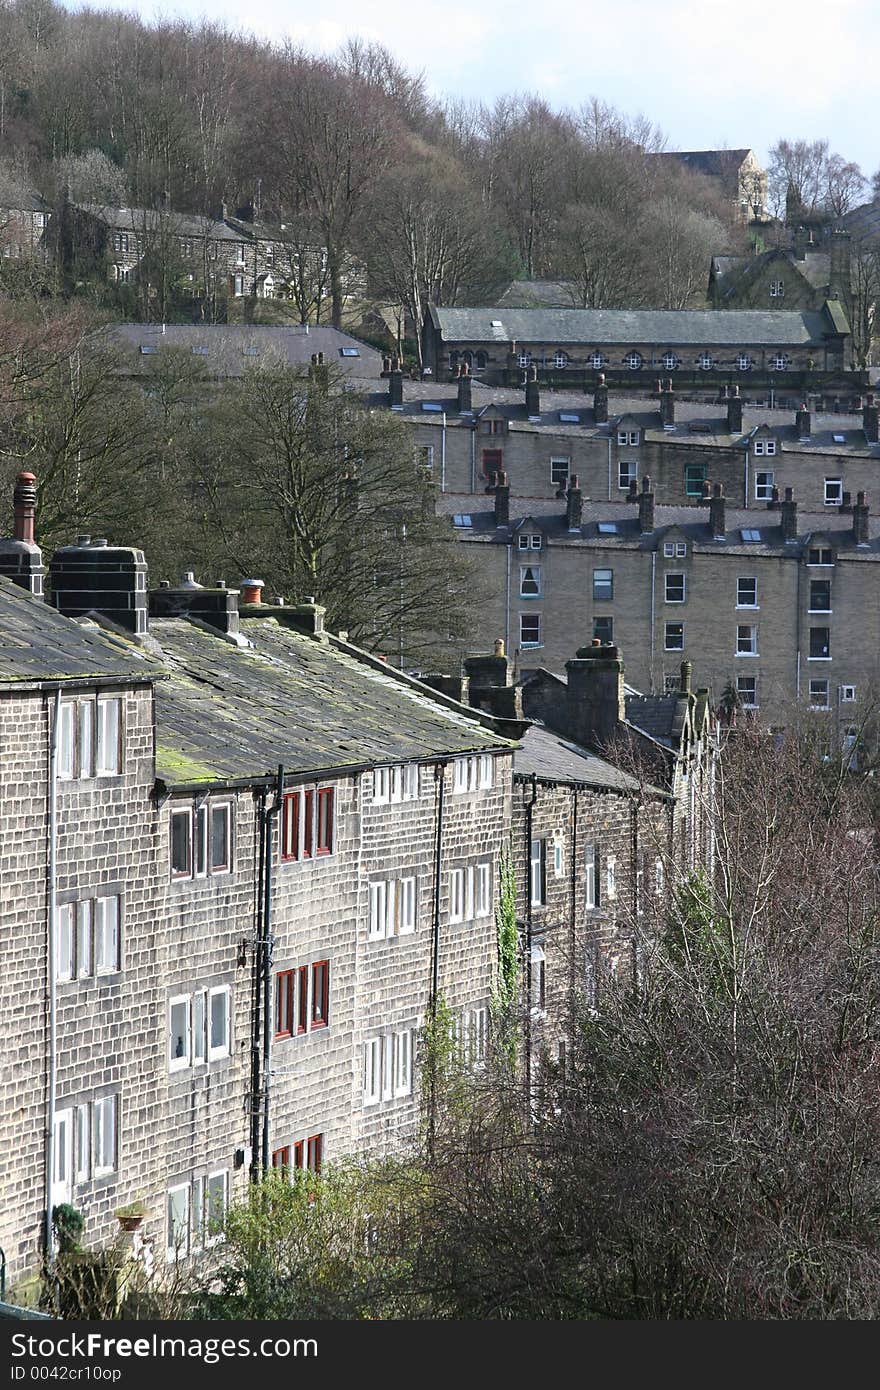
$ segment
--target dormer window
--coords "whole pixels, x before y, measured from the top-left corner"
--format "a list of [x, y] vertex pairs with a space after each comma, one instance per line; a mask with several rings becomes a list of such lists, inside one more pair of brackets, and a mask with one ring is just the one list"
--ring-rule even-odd
[[808, 549], [807, 564], [812, 565], [830, 566], [834, 564], [833, 552], [831, 548], [827, 546], [819, 546]]
[[770, 297], [779, 299], [784, 297], [784, 281], [780, 280], [771, 280], [769, 288]]
[[639, 443], [639, 430], [618, 430], [617, 437], [618, 446], [627, 447], [638, 447]]
[[500, 435], [503, 433], [504, 421], [499, 418], [491, 418], [482, 421], [482, 433], [489, 435]]
[[521, 534], [518, 538], [518, 548], [522, 550], [540, 550], [542, 547], [542, 536], [539, 534]]
[[753, 449], [755, 456], [772, 456], [776, 454], [777, 450], [777, 441], [774, 439], [755, 439]]

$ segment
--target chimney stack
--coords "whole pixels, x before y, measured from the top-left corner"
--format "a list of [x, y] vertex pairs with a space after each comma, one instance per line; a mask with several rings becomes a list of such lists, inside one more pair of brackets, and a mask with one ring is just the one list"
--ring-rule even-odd
[[391, 410], [403, 410], [403, 372], [398, 359], [395, 355], [391, 360], [389, 375], [389, 402]]
[[655, 528], [655, 513], [654, 508], [655, 496], [652, 490], [650, 477], [646, 475], [643, 479], [641, 492], [638, 497], [639, 519], [639, 529], [642, 534], [653, 532]]
[[778, 486], [774, 485], [771, 490], [771, 498], [766, 503], [767, 510], [774, 510], [779, 509], [780, 503], [780, 496]]
[[839, 514], [850, 514], [852, 511], [852, 499], [850, 491], [844, 490], [841, 495], [841, 501], [838, 508]]
[[709, 501], [709, 518], [711, 534], [713, 539], [721, 540], [725, 538], [726, 530], [725, 501], [723, 484], [717, 481], [714, 485], [712, 495]]
[[727, 402], [727, 427], [728, 433], [734, 435], [742, 433], [743, 423], [743, 405], [738, 386], [734, 385]]
[[853, 537], [856, 545], [866, 545], [869, 539], [868, 528], [869, 508], [865, 491], [858, 491], [856, 503], [853, 507]]
[[525, 403], [527, 416], [531, 418], [540, 416], [540, 391], [537, 376], [537, 369], [535, 365], [531, 365], [527, 370], [527, 374], [525, 386]]
[[832, 232], [830, 239], [830, 256], [829, 297], [846, 304], [851, 291], [850, 237], [848, 232], [838, 229]]
[[796, 430], [799, 440], [804, 441], [809, 439], [811, 434], [811, 413], [805, 401], [796, 412], [795, 421]]
[[878, 430], [878, 408], [875, 403], [873, 394], [868, 394], [862, 411], [863, 427], [867, 442], [873, 444], [880, 442], [880, 430]]
[[142, 551], [131, 547], [108, 546], [107, 539], [82, 536], [75, 544], [57, 549], [51, 559], [49, 569], [53, 606], [68, 617], [84, 616], [94, 610], [136, 635], [147, 633], [148, 602], [147, 597], [147, 567]]
[[566, 716], [569, 736], [585, 747], [601, 750], [609, 744], [619, 731], [625, 717], [624, 688], [624, 669], [617, 646], [596, 644], [577, 650], [577, 659], [567, 662]]
[[797, 505], [794, 499], [792, 487], [786, 487], [784, 498], [780, 506], [781, 520], [781, 527], [783, 538], [786, 542], [796, 541], [797, 535]]
[[465, 363], [459, 366], [457, 384], [457, 408], [459, 414], [472, 414], [472, 381], [469, 364]]
[[569, 480], [569, 484], [567, 494], [566, 523], [568, 531], [580, 530], [582, 524], [583, 502], [582, 493], [577, 475], [572, 475]]
[[13, 538], [9, 540], [0, 540], [0, 575], [4, 575], [35, 597], [42, 598], [44, 570], [41, 551], [34, 541], [35, 512], [37, 492], [35, 474], [24, 471], [17, 476], [13, 493], [13, 511], [14, 515]]
[[660, 416], [661, 426], [665, 429], [670, 429], [674, 427], [675, 419], [675, 410], [673, 384], [672, 379], [667, 379], [665, 383], [660, 386]]
[[608, 389], [604, 373], [600, 373], [597, 382], [594, 393], [594, 423], [599, 424], [608, 423]]
[[497, 474], [497, 479], [495, 487], [494, 510], [496, 528], [509, 526], [510, 512], [510, 489], [506, 472], [502, 471]]
[[227, 588], [224, 581], [218, 581], [212, 589], [195, 583], [192, 572], [187, 572], [178, 587], [172, 588], [164, 582], [158, 590], [152, 590], [149, 594], [149, 617], [176, 617], [190, 615], [229, 635], [237, 635], [239, 631], [239, 594], [237, 590]]
[[495, 640], [493, 653], [465, 658], [464, 663], [467, 702], [473, 707], [501, 719], [522, 719], [522, 687], [511, 684], [512, 664], [506, 655], [504, 640], [499, 638]]

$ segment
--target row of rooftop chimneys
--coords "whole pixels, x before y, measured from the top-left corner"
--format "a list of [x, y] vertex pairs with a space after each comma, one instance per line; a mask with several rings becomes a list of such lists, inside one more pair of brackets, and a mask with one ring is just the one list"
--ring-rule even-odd
[[[282, 598], [269, 605], [262, 602], [263, 580], [244, 579], [239, 588], [229, 588], [223, 579], [209, 587], [198, 584], [192, 572], [187, 572], [176, 587], [163, 579], [158, 589], [148, 590], [147, 566], [142, 551], [132, 547], [111, 546], [106, 539], [80, 535], [74, 544], [57, 548], [48, 566], [52, 606], [73, 619], [96, 611], [129, 632], [142, 635], [148, 631], [148, 617], [173, 617], [189, 615], [230, 636], [238, 635], [240, 612], [253, 616], [270, 614], [311, 635], [322, 634], [324, 610], [310, 598], [301, 603], [288, 606]], [[13, 539], [0, 539], [0, 573], [36, 598], [43, 599], [45, 571], [41, 548], [35, 543], [36, 477], [30, 472], [21, 472], [16, 479], [13, 496]]]
[[[734, 435], [741, 434], [743, 429], [743, 402], [738, 385], [724, 386], [722, 398], [726, 407], [727, 433]], [[661, 428], [668, 429], [675, 428], [675, 395], [672, 379], [656, 380], [655, 393], [658, 397]], [[403, 409], [403, 371], [398, 357], [385, 357], [382, 375], [389, 380], [389, 403], [392, 409]], [[455, 379], [457, 390], [457, 413], [473, 414], [472, 380], [469, 364], [459, 365]], [[534, 364], [524, 372], [521, 384], [524, 390], [526, 412], [529, 418], [540, 418], [540, 389]], [[872, 394], [868, 394], [862, 409], [863, 430], [869, 443], [880, 443], [880, 412]], [[609, 392], [604, 374], [600, 373], [593, 394], [593, 415], [595, 424], [607, 424], [609, 420]], [[795, 413], [795, 426], [799, 439], [805, 440], [811, 437], [811, 413], [805, 401]]]
[[[655, 497], [649, 476], [644, 476], [640, 485], [634, 480], [630, 483], [627, 501], [638, 506], [639, 533], [646, 534], [655, 531]], [[859, 491], [854, 505], [849, 492], [844, 492], [837, 511], [853, 515], [852, 535], [855, 545], [867, 545], [869, 538], [869, 506], [865, 491]], [[724, 538], [726, 531], [726, 500], [722, 483], [703, 482], [702, 503], [709, 506], [709, 527], [713, 538]], [[780, 500], [779, 488], [774, 487], [771, 500], [766, 503], [767, 510], [780, 510], [780, 525], [784, 540], [797, 539], [797, 508], [792, 487], [786, 487], [784, 497]], [[583, 496], [577, 475], [571, 475], [565, 495], [566, 506], [565, 523], [568, 531], [580, 531], [583, 518]], [[498, 472], [494, 492], [494, 516], [497, 529], [510, 526], [510, 488], [507, 473]]]

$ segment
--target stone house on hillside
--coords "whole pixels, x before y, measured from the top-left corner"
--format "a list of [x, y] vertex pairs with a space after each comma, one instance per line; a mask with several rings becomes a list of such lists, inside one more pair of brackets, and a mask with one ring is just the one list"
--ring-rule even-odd
[[513, 744], [491, 718], [437, 694], [323, 630], [321, 608], [263, 606], [257, 590], [205, 589], [191, 582], [150, 592], [141, 551], [84, 538], [55, 552], [50, 565], [52, 608], [40, 599], [43, 562], [33, 539], [33, 479], [18, 482], [15, 537], [0, 547], [0, 749], [0, 813], [9, 832], [4, 877], [4, 972], [0, 1003], [9, 1035], [19, 1039], [0, 1124], [2, 1150], [15, 1157], [1, 1180], [0, 1237], [14, 1282], [35, 1268], [52, 1205], [69, 1200], [85, 1215], [88, 1246], [112, 1239], [117, 1209], [135, 1199], [147, 1204], [142, 1242], [156, 1260], [180, 1258], [210, 1246], [230, 1195], [241, 1193], [249, 1173], [270, 1165], [292, 1172], [353, 1152], [380, 1153], [414, 1139], [420, 1118], [418, 1036], [433, 999], [444, 993], [475, 1066], [485, 1054], [495, 955], [494, 905], [498, 856], [510, 820]]
[[710, 180], [715, 183], [723, 197], [727, 199], [743, 222], [762, 221], [766, 219], [768, 187], [766, 172], [751, 149], [727, 150], [729, 149], [697, 151], [665, 151], [649, 154], [649, 161], [664, 165], [683, 168]]

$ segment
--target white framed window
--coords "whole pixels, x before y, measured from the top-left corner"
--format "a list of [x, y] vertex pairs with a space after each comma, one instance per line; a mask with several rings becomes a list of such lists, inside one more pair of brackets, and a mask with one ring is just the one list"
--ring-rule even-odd
[[520, 647], [537, 647], [542, 644], [541, 633], [541, 614], [520, 614]]
[[608, 900], [612, 900], [616, 899], [617, 891], [616, 868], [616, 857], [610, 854], [606, 860], [606, 896]]
[[542, 591], [541, 580], [541, 566], [520, 566], [520, 597], [527, 597], [540, 596]]
[[625, 355], [623, 359], [623, 363], [629, 370], [639, 370], [643, 364], [643, 360], [642, 356], [638, 351], [632, 350]]
[[654, 893], [659, 896], [663, 894], [665, 887], [665, 867], [662, 858], [656, 857], [654, 865]]
[[562, 838], [560, 834], [555, 834], [553, 841], [553, 862], [554, 876], [558, 878], [564, 876], [564, 850]]
[[770, 366], [771, 370], [780, 371], [789, 371], [792, 365], [792, 361], [791, 357], [783, 353], [775, 353], [770, 360]]
[[664, 625], [664, 649], [668, 651], [682, 651], [684, 648], [684, 624], [681, 622], [666, 622]]
[[636, 482], [638, 477], [638, 465], [636, 461], [632, 460], [619, 460], [618, 465], [618, 485], [621, 490], [628, 490], [632, 482]]
[[490, 753], [454, 759], [453, 768], [453, 793], [460, 793], [491, 789], [494, 782], [494, 758]]
[[833, 566], [834, 562], [834, 556], [832, 548], [827, 546], [819, 546], [808, 549], [807, 564], [811, 566]]
[[530, 898], [532, 906], [543, 906], [546, 901], [546, 840], [542, 838], [532, 839], [530, 846]]
[[491, 865], [487, 863], [481, 863], [476, 866], [475, 916], [479, 918], [489, 916], [491, 912]]
[[736, 690], [742, 707], [746, 709], [754, 709], [758, 707], [757, 694], [757, 678], [753, 675], [738, 675], [736, 679]]
[[208, 1011], [207, 990], [197, 990], [192, 997], [192, 1056], [193, 1066], [204, 1064], [208, 1061]]
[[831, 578], [809, 579], [809, 596], [808, 611], [812, 613], [828, 613], [832, 612], [831, 599]]
[[759, 501], [769, 501], [773, 500], [774, 478], [775, 476], [773, 470], [757, 470], [754, 475], [755, 481], [755, 499]]
[[776, 440], [763, 438], [753, 440], [753, 452], [755, 456], [774, 456], [777, 451], [777, 444]]
[[60, 982], [72, 981], [74, 972], [75, 948], [74, 903], [67, 903], [56, 906], [56, 979]]
[[596, 844], [590, 843], [585, 846], [584, 875], [584, 904], [586, 909], [594, 909], [597, 905], [596, 888], [597, 884], [596, 863]]
[[94, 934], [95, 938], [95, 971], [97, 975], [114, 973], [120, 969], [120, 922], [120, 899], [118, 895], [99, 897], [95, 900]]
[[93, 1114], [94, 1148], [94, 1177], [104, 1176], [116, 1170], [117, 1162], [117, 1099], [114, 1094], [94, 1101], [92, 1108]]
[[532, 355], [527, 352], [523, 352], [518, 355], [518, 364], [520, 368], [528, 368], [532, 363]]
[[749, 353], [739, 352], [735, 359], [735, 365], [737, 370], [744, 371], [752, 370], [753, 360]]
[[479, 779], [478, 784], [480, 790], [487, 790], [492, 788], [494, 781], [494, 757], [490, 754], [479, 755], [478, 774]]
[[757, 578], [753, 576], [739, 576], [737, 580], [737, 589], [736, 606], [742, 608], [758, 608], [757, 587]]
[[737, 627], [736, 656], [757, 656], [758, 650], [757, 625], [749, 624], [739, 624]]
[[416, 879], [413, 875], [400, 880], [400, 909], [399, 930], [400, 934], [408, 934], [415, 931], [416, 923], [416, 905], [417, 901], [416, 888]]
[[173, 1261], [187, 1256], [189, 1252], [190, 1228], [190, 1212], [191, 1192], [189, 1182], [169, 1188], [167, 1196], [167, 1239], [166, 1248], [168, 1261]]
[[226, 986], [211, 988], [208, 992], [208, 1060], [211, 1061], [230, 1055], [230, 988]]
[[387, 886], [384, 881], [378, 881], [370, 884], [370, 902], [368, 936], [370, 940], [384, 938], [385, 932]]
[[375, 767], [373, 777], [373, 804], [384, 804], [390, 801], [390, 767]]
[[686, 578], [685, 573], [667, 572], [664, 577], [664, 591], [666, 603], [684, 603], [686, 596]]
[[410, 763], [405, 765], [404, 770], [404, 782], [403, 799], [406, 801], [413, 800], [417, 800], [419, 796], [419, 777], [420, 771], [418, 763]]
[[75, 1179], [77, 1183], [87, 1182], [91, 1176], [91, 1121], [90, 1106], [87, 1102], [76, 1107], [75, 1158]]
[[588, 365], [595, 370], [601, 370], [607, 364], [608, 358], [600, 351], [594, 351], [587, 359]]
[[363, 1101], [366, 1106], [380, 1101], [381, 1095], [382, 1059], [382, 1037], [367, 1039], [364, 1045], [364, 1084]]
[[714, 359], [711, 353], [703, 351], [696, 359], [697, 365], [701, 370], [711, 370], [714, 365]]
[[569, 457], [556, 456], [550, 458], [550, 476], [551, 486], [558, 488], [565, 485], [569, 477], [570, 465], [570, 461]]
[[663, 553], [665, 558], [674, 558], [675, 552], [675, 545], [671, 542], [666, 542], [663, 546]]
[[777, 279], [770, 281], [769, 288], [769, 293], [771, 298], [780, 298], [784, 297], [784, 281]]
[[640, 434], [639, 430], [619, 430], [617, 434], [617, 440], [618, 446], [625, 447], [638, 447], [640, 440]]
[[64, 700], [60, 704], [57, 761], [59, 779], [65, 780], [84, 780], [99, 776], [117, 775], [121, 772], [122, 752], [121, 698], [115, 697], [101, 697], [97, 699], [87, 697], [79, 700]]
[[[410, 1029], [397, 1030], [393, 1035], [393, 1094], [395, 1098], [410, 1095], [412, 1088], [412, 1034]], [[386, 1038], [386, 1048], [390, 1041]]]
[[207, 1179], [204, 1183], [204, 1244], [209, 1247], [222, 1240], [228, 1202], [228, 1170], [219, 1170], [208, 1174]]
[[232, 807], [230, 802], [212, 802], [203, 802], [198, 807], [178, 805], [171, 808], [169, 823], [170, 876], [173, 880], [197, 879], [229, 873], [232, 868]]
[[668, 371], [673, 371], [679, 366], [680, 360], [674, 352], [668, 351], [663, 354], [660, 360], [663, 368]]
[[93, 941], [92, 937], [93, 919], [93, 901], [88, 899], [76, 902], [76, 974], [79, 979], [89, 977], [93, 972]]
[[829, 709], [829, 681], [824, 678], [819, 679], [811, 679], [809, 682], [809, 703], [813, 708]]
[[449, 923], [458, 923], [464, 921], [465, 905], [465, 869], [451, 869], [449, 877]]
[[169, 1070], [173, 1072], [187, 1068], [191, 1065], [191, 996], [181, 995], [172, 998], [169, 1002]]
[[845, 684], [840, 687], [840, 694], [841, 702], [854, 702], [856, 699], [856, 686], [851, 684]]
[[843, 480], [839, 477], [826, 477], [824, 480], [824, 501], [825, 505], [840, 505], [843, 500]]
[[558, 369], [563, 369], [568, 366], [569, 359], [567, 354], [561, 350], [557, 350], [554, 355], [553, 360], [554, 367]]
[[97, 705], [97, 776], [118, 775], [120, 771], [121, 700], [117, 698], [98, 698]]

